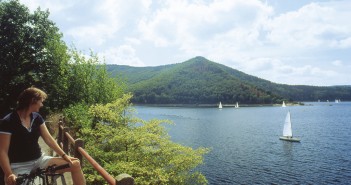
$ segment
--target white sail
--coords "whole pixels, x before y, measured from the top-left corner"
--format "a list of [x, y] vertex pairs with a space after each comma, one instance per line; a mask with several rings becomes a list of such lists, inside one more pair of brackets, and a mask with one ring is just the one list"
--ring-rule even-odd
[[292, 128], [291, 124], [290, 111], [288, 111], [285, 121], [284, 126], [283, 132], [283, 136], [293, 137], [292, 136]]
[[282, 106], [282, 107], [286, 107], [284, 100]]
[[219, 109], [222, 109], [222, 105], [220, 101], [219, 105]]
[[235, 107], [235, 108], [239, 108], [239, 105], [237, 101]]

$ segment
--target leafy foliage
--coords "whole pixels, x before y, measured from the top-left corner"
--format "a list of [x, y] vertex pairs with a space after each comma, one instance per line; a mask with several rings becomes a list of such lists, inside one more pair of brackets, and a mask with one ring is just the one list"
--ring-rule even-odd
[[[92, 124], [91, 122], [92, 118], [88, 111], [89, 107], [87, 104], [81, 103], [77, 103], [75, 104], [70, 106], [64, 109], [65, 116], [69, 119], [68, 120], [71, 120], [71, 122], [69, 122], [71, 132], [70, 132], [73, 136], [78, 137], [80, 137], [79, 133], [81, 133], [78, 131], [84, 128], [90, 128]], [[68, 121], [66, 120], [65, 120], [66, 123]]]
[[108, 70], [118, 72], [127, 79], [129, 87], [128, 90], [134, 94], [133, 103], [162, 104], [214, 104], [220, 101], [233, 104], [237, 102], [251, 104], [262, 104], [281, 103], [285, 98], [271, 93], [251, 84], [245, 82], [233, 75], [223, 67], [202, 57], [197, 57], [183, 63], [157, 67], [153, 70], [148, 67], [144, 69], [131, 67], [129, 68], [123, 66], [120, 70], [118, 66], [108, 66]]
[[168, 104], [212, 104], [220, 101], [234, 104], [235, 102], [251, 104], [263, 104], [282, 103], [282, 101], [307, 101], [328, 100], [338, 99], [347, 100], [351, 100], [351, 86], [345, 86], [320, 87], [310, 86], [297, 86], [278, 84], [253, 76], [244, 73], [226, 66], [212, 62], [202, 57], [196, 57], [182, 63], [163, 66], [151, 67], [133, 67], [113, 65], [108, 65], [107, 69], [112, 75], [119, 74], [128, 82], [128, 90], [134, 94], [133, 103]]
[[66, 70], [68, 58], [66, 51], [67, 47], [61, 39], [62, 35], [52, 21], [48, 19], [49, 12], [38, 9], [31, 15], [28, 8], [20, 4], [18, 0], [8, 1], [0, 2], [0, 56], [1, 60], [0, 65], [0, 113], [2, 114], [15, 106], [17, 97], [20, 92], [29, 86], [35, 85], [44, 89], [52, 98], [47, 102], [49, 107], [55, 105], [56, 107], [61, 106], [58, 100], [61, 89], [64, 89], [65, 83], [62, 82], [66, 80], [63, 74]]
[[[200, 173], [193, 169], [203, 162], [203, 155], [209, 151], [205, 148], [194, 149], [171, 142], [167, 133], [162, 124], [170, 124], [170, 121], [153, 119], [149, 121], [144, 121], [137, 118], [133, 117], [133, 111], [130, 107], [130, 102], [131, 94], [127, 94], [111, 103], [103, 104], [97, 104], [89, 108], [89, 114], [93, 116], [89, 122], [91, 123], [90, 127], [85, 127], [80, 130], [80, 136], [86, 141], [86, 150], [110, 173], [115, 176], [122, 173], [128, 173], [134, 177], [136, 184], [207, 184], [206, 178]], [[105, 184], [96, 174], [92, 168], [87, 166], [84, 170], [90, 184]], [[73, 122], [77, 122], [80, 118], [67, 116]]]
[[124, 90], [123, 83], [116, 78], [111, 78], [109, 74], [107, 73], [106, 66], [101, 64], [97, 55], [91, 52], [89, 57], [85, 56], [73, 48], [69, 53], [70, 53], [71, 58], [69, 66], [68, 77], [69, 80], [67, 84], [66, 95], [67, 104], [74, 104], [78, 102], [81, 102], [89, 105], [97, 103], [107, 103], [112, 101], [119, 97], [123, 94]]
[[114, 100], [123, 94], [124, 88], [122, 81], [116, 78], [111, 78], [106, 69], [106, 66], [101, 64], [96, 55], [91, 52], [89, 56], [85, 56], [74, 48], [69, 50], [66, 45], [62, 40], [62, 35], [59, 30], [52, 21], [48, 19], [49, 15], [49, 11], [41, 11], [39, 7], [34, 13], [30, 13], [28, 8], [23, 5], [17, 0], [0, 2], [0, 80], [0, 116], [7, 114], [10, 110], [15, 108], [17, 97], [21, 91], [31, 86], [35, 86], [44, 90], [49, 96], [43, 113], [45, 114], [50, 111], [57, 111], [79, 102], [84, 102], [85, 104], [106, 103]]

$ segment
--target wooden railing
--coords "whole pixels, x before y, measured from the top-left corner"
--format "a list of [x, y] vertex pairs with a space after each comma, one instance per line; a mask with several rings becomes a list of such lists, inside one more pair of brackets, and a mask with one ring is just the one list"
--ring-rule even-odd
[[95, 170], [105, 179], [108, 184], [113, 185], [134, 185], [134, 180], [130, 175], [126, 174], [121, 174], [119, 175], [115, 178], [113, 177], [102, 167], [84, 150], [84, 141], [80, 139], [76, 139], [76, 140], [70, 135], [68, 131], [69, 129], [66, 127], [64, 125], [63, 119], [60, 119], [59, 124], [58, 135], [57, 142], [66, 153], [72, 155], [80, 160], [82, 166], [83, 164], [83, 158], [87, 160], [90, 165], [92, 165]]

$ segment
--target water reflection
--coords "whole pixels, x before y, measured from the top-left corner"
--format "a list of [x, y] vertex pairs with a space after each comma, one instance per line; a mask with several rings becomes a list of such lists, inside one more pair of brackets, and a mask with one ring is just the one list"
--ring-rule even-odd
[[293, 150], [293, 146], [294, 144], [298, 144], [300, 143], [296, 143], [285, 141], [281, 141], [283, 146], [283, 149], [285, 156], [291, 156], [293, 155], [292, 150]]

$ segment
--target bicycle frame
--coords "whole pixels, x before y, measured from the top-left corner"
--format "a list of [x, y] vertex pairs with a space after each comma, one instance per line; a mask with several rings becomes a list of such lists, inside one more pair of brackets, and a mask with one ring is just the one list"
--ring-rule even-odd
[[43, 185], [56, 185], [57, 183], [57, 179], [61, 177], [61, 181], [63, 185], [66, 185], [65, 180], [63, 176], [63, 174], [56, 173], [56, 171], [70, 167], [69, 166], [69, 164], [63, 164], [65, 165], [60, 165], [58, 166], [54, 165], [50, 166], [45, 169], [41, 169], [39, 168], [35, 170], [28, 174], [19, 174], [17, 179], [16, 180], [16, 184], [19, 185], [34, 185], [38, 184]]

